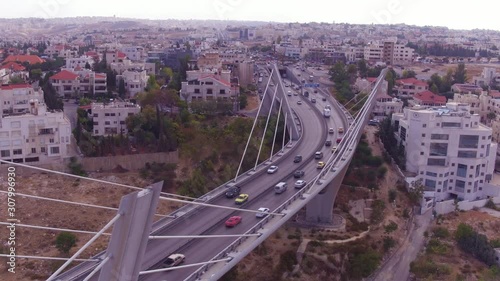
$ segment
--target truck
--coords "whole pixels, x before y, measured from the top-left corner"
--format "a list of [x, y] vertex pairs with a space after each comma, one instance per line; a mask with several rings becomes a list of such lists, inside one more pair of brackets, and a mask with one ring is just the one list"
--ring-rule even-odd
[[329, 118], [331, 115], [331, 109], [325, 107], [323, 110], [323, 113], [324, 117]]

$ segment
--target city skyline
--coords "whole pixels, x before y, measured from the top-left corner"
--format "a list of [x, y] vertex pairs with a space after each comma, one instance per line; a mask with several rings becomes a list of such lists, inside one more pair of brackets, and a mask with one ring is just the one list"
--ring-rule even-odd
[[315, 22], [361, 24], [403, 24], [421, 26], [443, 26], [452, 29], [481, 29], [500, 30], [499, 26], [494, 22], [486, 19], [495, 17], [495, 9], [487, 9], [489, 2], [485, 0], [477, 0], [474, 6], [456, 6], [450, 7], [450, 2], [423, 0], [419, 1], [397, 0], [378, 0], [368, 1], [354, 0], [349, 2], [331, 3], [325, 5], [324, 1], [316, 0], [310, 0], [305, 4], [296, 0], [284, 1], [277, 0], [272, 2], [260, 0], [250, 2], [239, 0], [192, 0], [177, 2], [173, 5], [166, 3], [157, 3], [151, 0], [141, 0], [141, 8], [134, 3], [111, 3], [94, 0], [26, 0], [22, 8], [0, 10], [0, 18], [58, 18], [94, 16], [160, 20], [165, 19], [192, 20], [229, 20], [275, 22]]

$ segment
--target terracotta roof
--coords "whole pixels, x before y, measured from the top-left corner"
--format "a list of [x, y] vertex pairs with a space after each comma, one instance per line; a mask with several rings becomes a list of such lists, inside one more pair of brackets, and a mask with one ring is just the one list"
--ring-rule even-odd
[[500, 91], [492, 90], [491, 90], [489, 94], [491, 97], [496, 99], [500, 98]]
[[27, 69], [23, 66], [15, 62], [11, 61], [6, 63], [4, 63], [1, 67], [0, 65], [0, 69], [12, 69], [14, 71], [23, 71]]
[[446, 104], [446, 97], [437, 95], [430, 91], [424, 91], [414, 95], [413, 97], [415, 100], [419, 100], [423, 103], [427, 103], [439, 105], [443, 105]]
[[117, 57], [120, 58], [125, 58], [126, 56], [126, 54], [122, 52], [118, 52]]
[[19, 62], [24, 63], [22, 62], [27, 62], [30, 64], [42, 63], [46, 61], [44, 60], [39, 57], [35, 55], [10, 55], [3, 61], [6, 62]]
[[104, 79], [108, 76], [104, 74], [97, 74], [96, 73], [95, 78]]
[[65, 70], [62, 71], [50, 77], [50, 79], [55, 80], [74, 80], [78, 78], [78, 75], [72, 72]]
[[28, 88], [32, 88], [32, 86], [28, 84], [13, 84], [11, 85], [0, 85], [0, 90], [8, 90], [17, 89]]
[[230, 87], [231, 86], [230, 83], [224, 80], [216, 78], [214, 75], [203, 75], [198, 79], [201, 80], [202, 80], [210, 78], [219, 82], [225, 85], [226, 86]]
[[428, 85], [427, 82], [423, 81], [417, 79], [412, 77], [413, 78], [409, 78], [401, 79], [396, 80], [396, 83], [401, 84], [411, 84], [415, 85], [424, 86]]

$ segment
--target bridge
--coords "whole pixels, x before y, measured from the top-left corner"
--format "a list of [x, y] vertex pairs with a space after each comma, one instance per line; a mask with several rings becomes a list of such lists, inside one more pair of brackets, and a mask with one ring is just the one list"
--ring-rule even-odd
[[[365, 105], [354, 118], [329, 95], [320, 92], [307, 98], [297, 93], [287, 96], [290, 88], [284, 87], [277, 65], [270, 65], [271, 74], [262, 101], [264, 110], [282, 109], [286, 118], [286, 126], [291, 136], [290, 141], [283, 149], [253, 169], [242, 173], [233, 180], [213, 190], [196, 200], [197, 205], [185, 205], [157, 222], [146, 221], [138, 227], [141, 232], [151, 228], [149, 239], [134, 249], [145, 254], [139, 258], [140, 264], [134, 263], [136, 257], [111, 257], [104, 252], [93, 258], [99, 262], [84, 262], [62, 274], [58, 274], [49, 280], [190, 280], [216, 280], [221, 277], [304, 207], [306, 207], [306, 219], [313, 222], [331, 223], [335, 197], [354, 153], [375, 101], [375, 95], [388, 69], [382, 71], [371, 94], [366, 99]], [[239, 186], [243, 193], [249, 194], [249, 200], [238, 209], [213, 208], [206, 204], [235, 208], [234, 200], [225, 198], [224, 194], [227, 188], [235, 185]], [[183, 265], [165, 270], [161, 266], [166, 257], [173, 253], [182, 253], [187, 257]], [[298, 169], [305, 170], [304, 180], [308, 183], [302, 189], [293, 189], [293, 172]], [[106, 262], [113, 258], [122, 260], [130, 269], [127, 273], [117, 272], [112, 268], [107, 267]], [[224, 222], [228, 217], [238, 215], [242, 217], [242, 223], [233, 228], [226, 228]], [[242, 210], [256, 210], [262, 206], [271, 209], [271, 214], [259, 220], [254, 213]], [[289, 183], [290, 188], [281, 194], [275, 194], [273, 186], [282, 181]], [[313, 158], [316, 150], [324, 153], [323, 160], [326, 164], [323, 169], [317, 169], [317, 160]], [[123, 245], [112, 238], [108, 249], [128, 249], [135, 245]], [[337, 149], [332, 153], [332, 148], [324, 145], [327, 139], [334, 141], [340, 139]], [[332, 116], [326, 119], [321, 111], [328, 103], [332, 108]], [[280, 166], [275, 174], [266, 174], [267, 168], [271, 165]], [[151, 194], [140, 192], [141, 196], [147, 197], [151, 206], [156, 206]], [[294, 155], [303, 155], [303, 162], [293, 163]], [[340, 136], [336, 129], [342, 126], [346, 131]], [[328, 128], [334, 128], [334, 134], [328, 134]], [[289, 69], [291, 79], [297, 79]], [[140, 208], [146, 208], [146, 204], [138, 204]], [[152, 239], [160, 236], [170, 239]], [[310, 101], [317, 95], [315, 104]], [[125, 200], [129, 206], [136, 204]], [[117, 228], [125, 227], [122, 222]], [[158, 192], [158, 186], [151, 191]]]

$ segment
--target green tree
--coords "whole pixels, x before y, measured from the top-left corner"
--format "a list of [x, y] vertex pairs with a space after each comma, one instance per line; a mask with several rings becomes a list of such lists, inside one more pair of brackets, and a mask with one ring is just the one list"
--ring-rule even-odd
[[392, 95], [392, 91], [394, 87], [397, 77], [397, 75], [395, 71], [391, 68], [387, 73], [385, 79], [388, 83], [388, 87], [387, 92], [388, 95]]
[[416, 72], [412, 70], [404, 70], [402, 74], [402, 77], [403, 79], [408, 78], [415, 78], [416, 76]]
[[351, 278], [356, 279], [366, 278], [379, 266], [381, 257], [380, 254], [375, 251], [369, 247], [365, 247], [362, 249], [354, 249], [353, 253], [350, 254], [349, 260], [348, 271]]
[[25, 83], [24, 79], [20, 76], [14, 76], [10, 78], [9, 83], [10, 84], [23, 84]]
[[467, 78], [467, 72], [465, 68], [465, 64], [463, 63], [459, 63], [454, 73], [453, 74], [453, 82], [463, 84], [461, 83], [466, 83], [468, 79]]
[[239, 96], [239, 103], [240, 109], [245, 109], [248, 104], [248, 102], [247, 95], [242, 93]]
[[365, 60], [363, 59], [362, 59], [357, 63], [357, 67], [359, 71], [360, 76], [363, 78], [367, 77], [368, 71], [368, 67]]
[[157, 82], [156, 80], [156, 76], [153, 74], [151, 74], [148, 80], [146, 88], [146, 91], [149, 91], [158, 90], [160, 87]]
[[77, 239], [75, 235], [71, 233], [67, 232], [61, 232], [56, 238], [55, 245], [56, 243], [56, 247], [60, 252], [64, 254], [68, 254], [71, 248], [75, 246], [77, 241]]
[[40, 80], [42, 77], [43, 73], [41, 69], [39, 68], [35, 69], [32, 69], [30, 72], [30, 77], [31, 79]]

